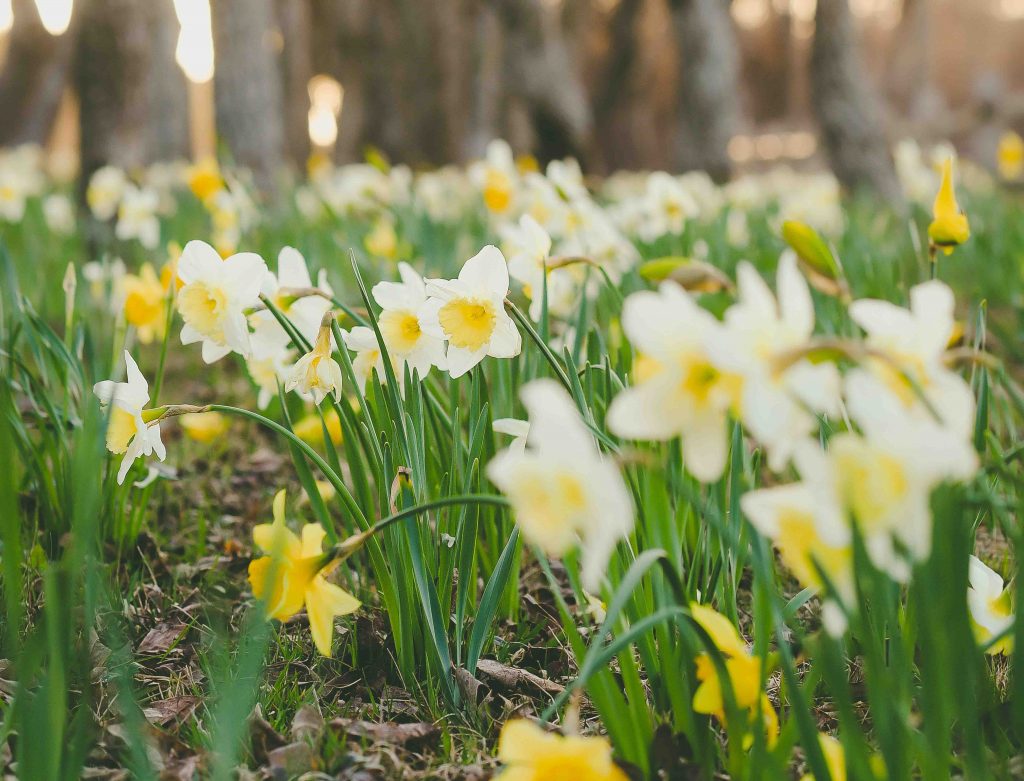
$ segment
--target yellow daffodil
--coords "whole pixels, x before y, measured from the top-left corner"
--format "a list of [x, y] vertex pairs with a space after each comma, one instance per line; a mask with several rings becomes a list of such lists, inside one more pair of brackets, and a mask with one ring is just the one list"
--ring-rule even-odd
[[385, 259], [392, 260], [398, 256], [400, 243], [392, 220], [387, 218], [379, 218], [364, 239], [364, 245], [366, 249], [372, 256]]
[[324, 409], [324, 419], [322, 423], [320, 416], [316, 414], [310, 414], [303, 417], [294, 424], [293, 431], [298, 437], [313, 447], [321, 448], [325, 445], [323, 424], [326, 423], [328, 434], [333, 444], [337, 446], [343, 442], [343, 434], [339, 416], [334, 408]]
[[187, 175], [189, 188], [197, 198], [205, 203], [226, 186], [217, 162], [215, 158], [207, 158], [188, 168]]
[[[831, 777], [831, 781], [846, 781], [847, 776], [844, 750], [840, 741], [833, 737], [823, 733], [818, 736], [819, 744], [825, 760], [825, 764]], [[814, 775], [809, 773], [801, 776], [801, 781], [815, 781]]]
[[163, 338], [167, 319], [167, 291], [150, 263], [146, 263], [141, 267], [138, 275], [126, 274], [122, 281], [124, 300], [124, 313], [126, 322], [136, 328], [139, 340], [144, 345]]
[[273, 507], [274, 523], [257, 525], [253, 530], [254, 543], [267, 553], [249, 564], [249, 578], [255, 597], [263, 602], [268, 618], [285, 621], [305, 607], [315, 645], [323, 656], [331, 657], [334, 617], [354, 612], [361, 606], [359, 601], [339, 587], [328, 582], [325, 576], [332, 565], [332, 554], [323, 552], [322, 547], [325, 531], [319, 524], [305, 524], [300, 538], [285, 525], [285, 490], [275, 496]]
[[523, 719], [516, 719], [505, 723], [499, 739], [498, 756], [505, 768], [496, 776], [496, 781], [626, 781], [629, 777], [613, 762], [611, 745], [605, 737], [564, 736], [547, 732], [531, 722]]
[[953, 181], [953, 158], [947, 158], [942, 165], [942, 180], [933, 206], [933, 220], [927, 229], [931, 244], [948, 255], [957, 246], [967, 241], [970, 235], [968, 219], [962, 212], [957, 202]]
[[[692, 617], [705, 631], [722, 654], [737, 708], [747, 711], [752, 719], [759, 706], [768, 742], [773, 744], [778, 734], [778, 718], [761, 685], [762, 659], [752, 655], [736, 629], [726, 617], [709, 607], [692, 602], [690, 609]], [[717, 668], [709, 654], [701, 654], [696, 659], [696, 672], [699, 684], [693, 698], [692, 706], [695, 712], [714, 716], [724, 724], [726, 719], [724, 694]]]
[[1024, 174], [1024, 139], [1015, 132], [1011, 131], [1004, 134], [1001, 138], [998, 146], [997, 155], [998, 170], [1001, 178], [1011, 182], [1019, 180]]
[[206, 412], [182, 416], [181, 424], [186, 434], [195, 441], [208, 444], [224, 436], [231, 427], [227, 417], [216, 411]]

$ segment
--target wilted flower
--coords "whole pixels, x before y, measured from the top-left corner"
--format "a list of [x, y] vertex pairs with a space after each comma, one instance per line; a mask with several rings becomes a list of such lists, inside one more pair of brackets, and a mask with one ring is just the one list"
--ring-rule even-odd
[[554, 781], [558, 779], [577, 781], [627, 781], [628, 777], [612, 760], [612, 749], [608, 739], [600, 737], [565, 736], [547, 732], [526, 719], [513, 719], [503, 726], [499, 740], [498, 757], [504, 766], [496, 777], [496, 781]]
[[529, 416], [530, 428], [526, 450], [511, 447], [499, 453], [487, 466], [487, 475], [510, 500], [518, 523], [525, 537], [553, 556], [561, 556], [581, 538], [583, 547], [582, 578], [584, 588], [597, 592], [610, 554], [619, 540], [629, 534], [633, 524], [633, 507], [618, 468], [602, 455], [567, 393], [553, 381], [544, 379], [531, 382], [523, 387], [521, 396]]
[[162, 461], [166, 456], [166, 450], [161, 440], [159, 422], [147, 425], [158, 418], [159, 412], [143, 410], [150, 399], [148, 383], [130, 354], [125, 350], [127, 382], [101, 381], [94, 385], [93, 392], [99, 399], [102, 407], [109, 410], [106, 439], [107, 448], [111, 453], [123, 455], [117, 477], [118, 484], [123, 483], [129, 469], [137, 458], [154, 454]]
[[[340, 365], [332, 356], [331, 328], [328, 321], [321, 326], [319, 334], [312, 350], [301, 357], [290, 370], [285, 385], [286, 391], [297, 390], [301, 394], [312, 394], [315, 404], [319, 405], [326, 395], [333, 395], [336, 400], [340, 399], [342, 384], [342, 375]], [[330, 315], [325, 315], [325, 320], [329, 321]]]

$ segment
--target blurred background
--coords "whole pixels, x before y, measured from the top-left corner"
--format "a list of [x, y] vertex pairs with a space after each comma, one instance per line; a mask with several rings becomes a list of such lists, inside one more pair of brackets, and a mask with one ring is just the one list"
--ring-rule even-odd
[[421, 169], [478, 158], [492, 138], [506, 138], [514, 150], [544, 161], [574, 155], [589, 174], [625, 169], [705, 170], [717, 179], [778, 162], [832, 168], [843, 184], [897, 194], [890, 149], [897, 139], [948, 140], [980, 163], [994, 166], [999, 138], [1024, 123], [1024, 0], [365, 0], [0, 0], [0, 147], [31, 143], [47, 146], [53, 166], [87, 176], [107, 163], [131, 170], [155, 161], [220, 157], [250, 168], [266, 189], [282, 169], [302, 172], [313, 152], [341, 163], [363, 160], [369, 149]]

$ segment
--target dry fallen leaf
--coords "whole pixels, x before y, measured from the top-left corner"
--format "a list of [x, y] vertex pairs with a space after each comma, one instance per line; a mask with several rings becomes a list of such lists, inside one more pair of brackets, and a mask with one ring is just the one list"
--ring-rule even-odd
[[187, 629], [187, 624], [176, 622], [161, 622], [148, 632], [141, 642], [136, 652], [139, 656], [164, 654], [174, 646]]
[[424, 722], [406, 723], [401, 724], [389, 722], [380, 723], [344, 718], [336, 718], [328, 724], [332, 729], [350, 736], [366, 738], [374, 742], [388, 743], [395, 745], [404, 745], [412, 743], [423, 742], [437, 737], [440, 733], [439, 729], [433, 724]]
[[508, 666], [491, 659], [482, 659], [478, 661], [477, 673], [485, 679], [490, 681], [499, 688], [516, 692], [520, 692], [524, 689], [533, 689], [549, 694], [558, 694], [565, 690], [563, 686], [555, 682], [537, 675], [526, 670]]
[[199, 701], [197, 697], [189, 696], [179, 696], [151, 702], [143, 709], [143, 713], [148, 721], [156, 725], [162, 726], [175, 721], [179, 722], [187, 719], [197, 707]]

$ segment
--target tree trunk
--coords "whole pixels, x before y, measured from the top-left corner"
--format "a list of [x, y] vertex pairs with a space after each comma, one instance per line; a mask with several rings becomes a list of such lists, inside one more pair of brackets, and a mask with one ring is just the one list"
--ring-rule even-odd
[[150, 70], [147, 86], [149, 109], [147, 113], [149, 134], [147, 156], [149, 162], [163, 160], [187, 159], [191, 152], [188, 100], [188, 88], [184, 74], [175, 62], [175, 51], [179, 27], [172, 0], [145, 0], [152, 46], [149, 60]]
[[214, 84], [217, 130], [236, 163], [250, 170], [258, 187], [267, 194], [273, 194], [285, 160], [284, 102], [277, 47], [280, 42], [280, 33], [275, 26], [272, 0], [213, 0], [211, 7], [216, 56]]
[[152, 42], [147, 19], [146, 0], [81, 0], [75, 5], [79, 29], [75, 71], [80, 102], [81, 166], [83, 187], [95, 170], [109, 163], [128, 169], [141, 166], [149, 161], [147, 123], [149, 108], [147, 93], [147, 76], [150, 72]]
[[731, 172], [731, 163], [727, 151], [728, 143], [737, 130], [740, 116], [738, 75], [739, 67], [737, 48], [727, 2], [723, 0], [671, 0], [681, 70], [679, 96], [680, 126], [677, 153], [680, 165], [686, 170], [704, 170], [717, 181], [727, 180]]
[[309, 82], [314, 74], [312, 42], [312, 9], [308, 0], [276, 0], [276, 15], [283, 39], [282, 62], [282, 76], [286, 145], [288, 157], [294, 165], [301, 169], [305, 166], [310, 153], [310, 141], [308, 125], [308, 114], [310, 107]]
[[825, 148], [835, 174], [844, 185], [851, 189], [870, 188], [892, 202], [899, 202], [901, 197], [884, 131], [881, 110], [857, 51], [853, 22], [847, 0], [818, 0], [811, 60], [812, 97]]
[[45, 142], [53, 125], [68, 78], [68, 68], [73, 48], [74, 27], [59, 36], [51, 36], [42, 25], [33, 0], [12, 0], [13, 26], [9, 33], [7, 53], [0, 81], [0, 146]]
[[502, 52], [503, 39], [500, 20], [492, 3], [483, 1], [474, 21], [474, 33], [470, 106], [469, 110], [470, 122], [466, 137], [465, 155], [470, 158], [479, 158], [484, 155], [488, 142], [502, 135], [502, 118], [504, 111]]

